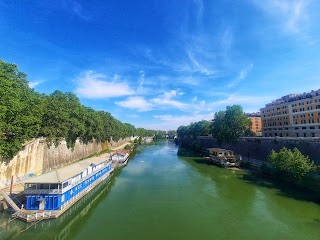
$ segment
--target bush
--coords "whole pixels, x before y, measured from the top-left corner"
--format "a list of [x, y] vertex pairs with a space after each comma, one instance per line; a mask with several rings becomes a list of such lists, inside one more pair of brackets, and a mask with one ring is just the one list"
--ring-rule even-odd
[[273, 150], [272, 151], [268, 157], [268, 160], [271, 164], [273, 166], [278, 170], [286, 173], [290, 176], [296, 180], [300, 180], [306, 176], [309, 173], [317, 170], [318, 167], [314, 165], [313, 161], [311, 161], [309, 157], [303, 155], [296, 147], [292, 152], [291, 150], [284, 147], [278, 152], [278, 153]]

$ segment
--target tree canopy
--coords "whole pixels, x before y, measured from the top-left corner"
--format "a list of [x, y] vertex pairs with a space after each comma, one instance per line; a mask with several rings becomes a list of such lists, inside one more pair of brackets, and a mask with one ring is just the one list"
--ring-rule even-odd
[[240, 135], [245, 133], [250, 132], [250, 125], [252, 124], [249, 118], [244, 115], [242, 107], [239, 105], [235, 105], [231, 106], [227, 106], [226, 111], [219, 111], [215, 113], [213, 122], [212, 123], [208, 121], [204, 120], [198, 122], [192, 123], [187, 126], [180, 126], [177, 131], [179, 137], [189, 137], [206, 136], [211, 135], [216, 138], [219, 143], [225, 142], [229, 143], [237, 139]]
[[210, 134], [210, 122], [205, 120], [203, 120], [201, 121], [192, 123], [187, 126], [181, 126], [177, 129], [177, 133], [179, 137], [185, 137], [185, 136], [189, 137], [206, 136]]
[[250, 119], [244, 115], [242, 107], [239, 105], [235, 105], [231, 106], [227, 106], [226, 111], [220, 111], [216, 113], [215, 112], [213, 124], [211, 125], [211, 129], [212, 135], [216, 138], [219, 143], [227, 142], [228, 143], [232, 142], [238, 138], [242, 134], [247, 131], [250, 127], [251, 123]]
[[53, 143], [57, 146], [61, 140], [66, 140], [68, 148], [73, 148], [77, 139], [84, 143], [90, 142], [94, 140], [99, 142], [112, 139], [117, 141], [118, 139], [136, 135], [141, 136], [153, 136], [156, 131], [140, 128], [136, 129], [134, 126], [128, 123], [123, 123], [113, 117], [110, 113], [103, 111], [97, 111], [93, 109], [82, 105], [77, 96], [69, 92], [64, 93], [58, 90], [49, 95], [39, 94], [29, 87], [27, 77], [25, 73], [19, 71], [15, 64], [10, 64], [0, 60], [0, 158], [11, 158], [20, 150], [23, 143], [35, 137], [43, 136], [47, 138], [48, 143]]
[[308, 156], [304, 156], [297, 148], [294, 148], [293, 151], [284, 147], [278, 152], [278, 153], [273, 150], [271, 152], [269, 156], [268, 157], [268, 161], [277, 169], [283, 172], [285, 172], [295, 179], [299, 180], [306, 176], [309, 172], [315, 171], [318, 169], [317, 168]]

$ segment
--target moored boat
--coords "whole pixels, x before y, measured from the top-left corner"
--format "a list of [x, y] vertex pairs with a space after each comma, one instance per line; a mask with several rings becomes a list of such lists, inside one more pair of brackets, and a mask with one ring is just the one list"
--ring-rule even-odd
[[230, 150], [218, 148], [207, 148], [207, 152], [209, 156], [208, 159], [208, 160], [216, 165], [223, 167], [240, 167], [241, 155], [238, 155], [234, 154], [234, 152]]

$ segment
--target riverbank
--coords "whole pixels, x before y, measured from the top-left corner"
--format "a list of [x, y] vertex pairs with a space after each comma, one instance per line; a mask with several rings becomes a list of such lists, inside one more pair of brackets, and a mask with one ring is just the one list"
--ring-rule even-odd
[[[308, 174], [303, 178], [298, 180], [294, 178], [286, 172], [275, 169], [269, 162], [257, 159], [246, 157], [242, 157], [240, 164], [239, 170], [244, 171], [253, 177], [247, 179], [253, 180], [262, 181], [268, 181], [279, 188], [283, 193], [295, 195], [305, 195], [309, 196], [307, 199], [320, 204], [320, 175], [317, 173]], [[205, 160], [207, 157], [207, 151], [203, 150], [199, 151], [200, 148], [196, 148], [196, 152], [193, 146], [189, 147], [185, 146], [185, 148], [203, 155]], [[300, 194], [304, 192], [306, 194]]]
[[[17, 182], [15, 181], [10, 185], [9, 185], [2, 189], [4, 192], [8, 193], [12, 193], [12, 194], [18, 201], [23, 202], [24, 200], [24, 185], [25, 181], [31, 181], [29, 180], [33, 178], [30, 178], [27, 180]], [[125, 142], [120, 145], [113, 147], [109, 150], [108, 151], [104, 150], [101, 151], [97, 153], [89, 155], [88, 157], [82, 158], [78, 160], [79, 161], [84, 159], [88, 159], [94, 157], [98, 157], [102, 158], [111, 159], [112, 154], [124, 149], [127, 145], [133, 145], [133, 143], [129, 141]], [[0, 212], [7, 209], [9, 207], [1, 194], [0, 195]], [[115, 169], [123, 167], [123, 166], [126, 166], [115, 160], [112, 164], [112, 168]], [[77, 162], [76, 160], [75, 162], [68, 164], [69, 165], [74, 163]], [[131, 152], [133, 148], [132, 148], [130, 152], [129, 156]], [[67, 165], [63, 166], [63, 167], [67, 166]], [[14, 177], [13, 180], [15, 180]]]
[[[268, 181], [247, 179], [250, 175], [240, 171], [233, 171], [207, 164], [199, 154], [189, 151], [182, 155], [177, 155], [178, 147], [171, 141], [159, 141], [154, 144], [137, 146], [137, 154], [133, 154], [127, 166], [123, 169], [114, 172], [109, 189], [106, 189], [108, 184], [104, 185], [91, 196], [96, 197], [103, 189], [104, 192], [96, 202], [88, 201], [74, 205], [75, 211], [68, 211], [58, 219], [43, 221], [21, 233], [17, 234], [31, 225], [18, 221], [11, 221], [7, 227], [0, 229], [0, 239], [48, 240], [59, 239], [77, 240], [98, 239], [145, 239], [190, 240], [199, 238], [203, 240], [220, 239], [235, 239], [239, 240], [254, 239], [264, 240], [279, 239], [302, 240], [300, 239], [318, 240], [320, 232], [320, 205], [313, 202], [292, 197], [282, 192]], [[8, 213], [0, 219], [4, 224], [11, 220]]]

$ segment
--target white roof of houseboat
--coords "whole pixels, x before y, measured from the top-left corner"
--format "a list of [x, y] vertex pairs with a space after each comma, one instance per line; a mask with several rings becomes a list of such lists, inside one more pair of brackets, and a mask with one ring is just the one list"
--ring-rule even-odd
[[86, 159], [69, 165], [49, 172], [33, 178], [27, 180], [25, 183], [61, 183], [83, 172], [92, 164], [97, 165], [105, 161], [109, 160], [110, 159], [99, 157], [94, 157], [92, 158]]

